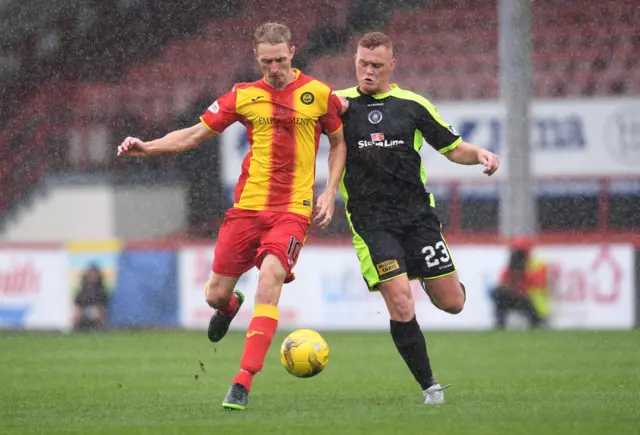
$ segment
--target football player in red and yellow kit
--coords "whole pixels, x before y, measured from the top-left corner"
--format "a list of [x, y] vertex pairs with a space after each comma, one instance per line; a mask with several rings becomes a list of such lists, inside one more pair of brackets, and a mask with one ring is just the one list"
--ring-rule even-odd
[[240, 122], [246, 127], [250, 144], [234, 194], [234, 206], [227, 211], [216, 244], [211, 276], [205, 287], [205, 300], [216, 311], [211, 319], [208, 332], [209, 340], [216, 342], [223, 338], [244, 299], [242, 293], [234, 289], [241, 275], [254, 266], [260, 268], [254, 315], [249, 327], [239, 370], [223, 403], [224, 408], [242, 409], [246, 407], [253, 377], [262, 367], [278, 323], [278, 303], [283, 284], [294, 280], [293, 270], [305, 240], [313, 209], [313, 188], [315, 176], [315, 163], [321, 132], [327, 134], [330, 142], [329, 173], [325, 192], [317, 199], [315, 222], [325, 228], [333, 217], [335, 199], [346, 158], [346, 150], [339, 111], [342, 105], [329, 86], [291, 67], [291, 61], [295, 51], [288, 28], [282, 24], [267, 23], [255, 29], [254, 52], [263, 74], [263, 79], [252, 83], [239, 83], [213, 103], [200, 118], [200, 122], [192, 127], [172, 132], [162, 138], [146, 142], [134, 137], [127, 137], [118, 148], [118, 156], [143, 156], [184, 151], [192, 148], [220, 133], [235, 122]]

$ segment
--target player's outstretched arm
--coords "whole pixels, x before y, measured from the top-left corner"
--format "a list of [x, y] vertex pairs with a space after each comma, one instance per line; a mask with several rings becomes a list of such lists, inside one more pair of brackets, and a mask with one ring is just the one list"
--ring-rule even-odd
[[454, 148], [444, 154], [452, 162], [464, 165], [472, 165], [481, 164], [485, 166], [484, 173], [489, 176], [496, 172], [499, 166], [499, 157], [495, 154], [485, 149], [463, 141]]
[[347, 150], [342, 127], [338, 131], [328, 136], [330, 147], [328, 159], [329, 171], [326, 188], [324, 192], [318, 198], [316, 204], [316, 209], [317, 213], [315, 219], [316, 223], [322, 228], [326, 228], [331, 221], [334, 213], [336, 196], [342, 174], [345, 167]]
[[174, 131], [159, 139], [145, 142], [138, 138], [132, 137], [127, 137], [118, 148], [117, 156], [130, 156], [134, 157], [147, 156], [170, 153], [176, 153], [188, 150], [194, 148], [203, 142], [213, 137], [216, 134], [208, 128], [203, 123], [199, 123], [194, 126], [179, 130]]

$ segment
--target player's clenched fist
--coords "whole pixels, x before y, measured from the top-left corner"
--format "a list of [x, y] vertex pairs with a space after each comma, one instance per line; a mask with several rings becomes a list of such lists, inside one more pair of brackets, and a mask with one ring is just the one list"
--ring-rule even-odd
[[478, 156], [478, 161], [485, 166], [484, 174], [490, 176], [497, 171], [500, 162], [499, 157], [495, 154], [485, 149], [480, 149]]
[[315, 221], [323, 230], [327, 227], [331, 221], [334, 213], [335, 203], [335, 194], [330, 191], [326, 191], [317, 198], [316, 205], [316, 214]]
[[145, 142], [137, 138], [133, 137], [127, 137], [121, 144], [118, 148], [117, 156], [146, 156], [150, 154]]

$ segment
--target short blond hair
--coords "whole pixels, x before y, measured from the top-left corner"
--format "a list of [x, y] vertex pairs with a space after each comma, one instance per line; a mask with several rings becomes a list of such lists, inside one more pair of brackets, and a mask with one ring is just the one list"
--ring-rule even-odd
[[393, 44], [391, 38], [385, 34], [381, 32], [368, 32], [362, 36], [362, 37], [359, 41], [358, 45], [364, 48], [372, 50], [380, 46], [383, 46], [390, 49], [393, 49]]
[[258, 44], [263, 43], [274, 45], [282, 43], [286, 43], [291, 48], [291, 33], [289, 28], [283, 24], [272, 22], [267, 22], [256, 28], [254, 35], [254, 48], [257, 48]]

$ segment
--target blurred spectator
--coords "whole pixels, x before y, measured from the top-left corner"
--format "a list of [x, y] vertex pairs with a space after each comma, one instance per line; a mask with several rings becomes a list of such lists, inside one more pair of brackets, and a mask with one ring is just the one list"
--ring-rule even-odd
[[517, 237], [512, 242], [509, 263], [506, 269], [502, 272], [499, 285], [492, 292], [492, 297], [495, 305], [496, 327], [503, 330], [506, 326], [507, 315], [512, 311], [521, 312], [527, 319], [531, 328], [536, 328], [542, 326], [549, 313], [547, 267], [542, 261], [532, 258], [531, 253], [532, 244], [531, 240], [525, 237]]
[[107, 316], [108, 296], [104, 285], [103, 274], [98, 265], [91, 265], [82, 277], [80, 290], [76, 296], [74, 302], [74, 329], [78, 331], [84, 331], [105, 330], [107, 326]]

